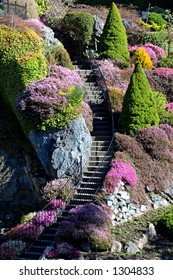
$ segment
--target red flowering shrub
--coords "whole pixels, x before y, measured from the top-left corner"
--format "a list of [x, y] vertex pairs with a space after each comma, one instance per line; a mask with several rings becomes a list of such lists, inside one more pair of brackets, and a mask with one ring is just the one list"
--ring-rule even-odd
[[20, 224], [10, 230], [9, 235], [10, 236], [15, 239], [24, 240], [35, 240], [42, 232], [44, 228], [42, 225], [38, 225], [31, 223], [33, 222], [29, 222], [25, 224]]

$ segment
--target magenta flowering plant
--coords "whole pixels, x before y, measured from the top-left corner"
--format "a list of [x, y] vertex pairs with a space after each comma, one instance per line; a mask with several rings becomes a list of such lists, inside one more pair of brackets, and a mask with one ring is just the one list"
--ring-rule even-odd
[[45, 26], [44, 23], [36, 19], [30, 18], [32, 19], [29, 19], [25, 20], [25, 23], [27, 23], [27, 26], [35, 30], [35, 28], [38, 29], [38, 30], [41, 34], [43, 26]]
[[56, 219], [57, 215], [57, 211], [55, 210], [45, 210], [40, 212], [34, 217], [32, 221], [34, 225], [35, 224], [38, 225], [43, 225], [41, 226], [47, 227], [54, 223]]
[[113, 159], [111, 163], [111, 168], [108, 172], [105, 178], [104, 183], [103, 185], [105, 189], [107, 194], [113, 194], [120, 181], [120, 180], [124, 182], [128, 185], [133, 187], [134, 186], [136, 185], [138, 177], [137, 176], [135, 169], [128, 163], [114, 159]]
[[65, 209], [65, 206], [66, 204], [63, 199], [59, 199], [55, 198], [51, 200], [49, 204], [49, 208], [52, 210], [61, 209]]

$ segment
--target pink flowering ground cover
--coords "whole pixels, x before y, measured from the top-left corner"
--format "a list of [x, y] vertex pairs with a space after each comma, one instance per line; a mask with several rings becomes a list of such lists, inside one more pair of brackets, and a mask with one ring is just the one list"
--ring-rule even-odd
[[132, 187], [136, 185], [137, 181], [137, 176], [136, 172], [132, 166], [128, 163], [114, 159], [113, 159], [111, 164], [111, 168], [108, 172], [106, 176], [104, 181], [104, 185], [103, 185], [108, 195], [109, 194], [113, 194], [120, 181], [120, 180], [125, 182], [128, 185]]

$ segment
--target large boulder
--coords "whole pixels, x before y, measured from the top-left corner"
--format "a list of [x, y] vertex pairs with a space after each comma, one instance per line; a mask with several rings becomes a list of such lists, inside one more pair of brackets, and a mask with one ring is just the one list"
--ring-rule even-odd
[[92, 139], [89, 131], [82, 116], [81, 116], [71, 122], [66, 129], [49, 132], [39, 132], [31, 131], [28, 136], [46, 172], [52, 179], [54, 178], [67, 177], [72, 175], [74, 176], [78, 176], [82, 166], [83, 169], [87, 163], [89, 158], [92, 141]]

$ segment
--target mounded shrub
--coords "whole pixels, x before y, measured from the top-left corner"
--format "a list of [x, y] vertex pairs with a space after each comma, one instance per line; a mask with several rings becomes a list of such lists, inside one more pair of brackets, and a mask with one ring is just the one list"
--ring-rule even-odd
[[152, 127], [139, 130], [136, 137], [137, 141], [141, 143], [146, 152], [154, 159], [159, 159], [157, 160], [163, 161], [166, 159], [168, 160], [169, 156], [171, 161], [173, 158], [170, 157], [170, 142], [167, 135], [165, 131], [158, 127], [152, 126]]
[[80, 51], [84, 50], [91, 42], [92, 40], [94, 24], [94, 18], [92, 14], [85, 12], [68, 12], [65, 16], [62, 23], [61, 30], [64, 34], [72, 39], [78, 48], [80, 47]]
[[120, 129], [124, 132], [130, 134], [136, 134], [140, 128], [146, 128], [152, 125], [159, 125], [159, 117], [157, 111], [155, 99], [153, 95], [148, 81], [140, 63], [136, 63], [134, 71], [131, 77], [129, 85], [124, 97], [123, 104], [122, 112], [119, 119]]
[[18, 96], [28, 85], [31, 80], [34, 81], [39, 80], [46, 76], [47, 70], [46, 60], [42, 53], [42, 43], [38, 35], [32, 30], [24, 27], [22, 31], [19, 31], [2, 24], [0, 27], [0, 43], [1, 47], [0, 52], [0, 81], [1, 89], [0, 89], [2, 96], [7, 104], [10, 105], [20, 122], [25, 132], [27, 133], [28, 128], [26, 123], [22, 120], [21, 116], [17, 113], [16, 106], [16, 100]]
[[[116, 133], [115, 136], [115, 159], [121, 161], [125, 161], [131, 164], [134, 168], [136, 172], [138, 177], [138, 181], [137, 185], [128, 189], [133, 193], [135, 202], [140, 202], [141, 200], [145, 201], [145, 191], [148, 186], [156, 192], [159, 192], [171, 186], [170, 183], [173, 177], [172, 174], [172, 164], [169, 160], [159, 161], [159, 156], [156, 155], [157, 159], [152, 159], [150, 155], [145, 151], [141, 143], [137, 141], [137, 139], [124, 134]], [[160, 153], [160, 148], [156, 152]], [[147, 171], [150, 170], [150, 172]]]
[[147, 51], [146, 52], [145, 48], [139, 47], [135, 52], [134, 56], [133, 57], [134, 62], [137, 63], [135, 62], [140, 62], [143, 68], [148, 69], [152, 69], [153, 65], [151, 58]]
[[92, 251], [106, 251], [110, 249], [112, 244], [111, 229], [111, 221], [109, 215], [99, 206], [92, 204], [86, 204], [84, 205], [80, 205], [74, 209], [70, 210], [70, 214], [67, 220], [59, 223], [58, 229], [56, 233], [56, 238], [59, 243], [63, 241], [67, 242], [80, 249], [82, 244], [89, 241]]
[[24, 117], [33, 123], [39, 129], [43, 131], [66, 127], [70, 121], [78, 117], [80, 113], [80, 109], [82, 112], [83, 98], [83, 91], [81, 87], [75, 86], [76, 84], [82, 85], [82, 80], [76, 72], [64, 67], [54, 65], [50, 69], [50, 75], [51, 76], [37, 82], [31, 82], [29, 86], [25, 90], [18, 98], [18, 109]]
[[54, 65], [54, 64], [62, 66], [68, 68], [72, 70], [74, 70], [74, 67], [71, 61], [69, 54], [65, 48], [62, 46], [64, 45], [60, 46], [58, 44], [58, 46], [51, 48], [50, 49], [46, 55], [48, 61], [48, 65]]
[[119, 12], [114, 2], [112, 4], [104, 26], [103, 32], [100, 37], [100, 39], [98, 45], [98, 49], [99, 57], [102, 58], [109, 58], [117, 60], [121, 59], [125, 61], [129, 61], [129, 55], [127, 43], [127, 37], [125, 28], [122, 22], [122, 20]]
[[172, 242], [173, 240], [173, 207], [171, 207], [168, 211], [168, 212], [163, 215], [162, 215], [156, 219], [155, 224], [156, 224], [156, 228], [157, 232], [163, 235], [163, 236], [169, 238]]
[[110, 86], [109, 91], [110, 98], [112, 109], [112, 110], [114, 113], [118, 113], [122, 111], [122, 106], [124, 95], [124, 94], [120, 89], [116, 88], [111, 88]]

